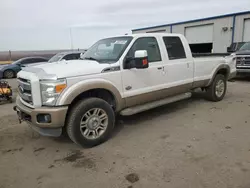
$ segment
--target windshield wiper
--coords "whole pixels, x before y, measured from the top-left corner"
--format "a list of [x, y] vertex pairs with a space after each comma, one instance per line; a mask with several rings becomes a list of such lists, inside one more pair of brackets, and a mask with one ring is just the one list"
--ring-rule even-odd
[[89, 60], [97, 61], [98, 63], [98, 60], [92, 57], [84, 57], [84, 59]]

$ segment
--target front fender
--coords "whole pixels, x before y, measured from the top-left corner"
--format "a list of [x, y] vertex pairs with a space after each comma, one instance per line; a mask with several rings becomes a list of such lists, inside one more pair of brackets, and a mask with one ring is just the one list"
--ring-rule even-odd
[[116, 111], [117, 111], [121, 110], [124, 106], [125, 104], [124, 99], [122, 99], [121, 95], [118, 89], [109, 81], [102, 79], [87, 79], [89, 80], [84, 80], [76, 83], [65, 90], [58, 99], [57, 101], [57, 105], [60, 106], [67, 105], [71, 104], [74, 99], [78, 96], [84, 92], [94, 89], [105, 89], [111, 92], [115, 98], [116, 102]]

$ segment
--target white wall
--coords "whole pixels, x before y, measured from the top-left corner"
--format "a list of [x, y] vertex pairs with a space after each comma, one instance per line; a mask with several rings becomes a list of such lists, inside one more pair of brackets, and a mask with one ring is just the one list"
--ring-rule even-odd
[[[233, 16], [228, 17], [220, 18], [217, 19], [194, 22], [184, 24], [174, 25], [172, 27], [172, 32], [175, 33], [179, 33], [185, 35], [185, 28], [187, 27], [203, 25], [209, 24], [213, 24], [213, 52], [218, 53], [222, 53], [226, 52], [227, 48], [232, 42], [232, 34], [233, 20]], [[243, 14], [245, 15], [240, 15], [236, 16], [235, 21], [234, 42], [242, 42], [243, 40], [243, 30], [244, 20], [250, 18], [250, 14]], [[133, 31], [133, 33], [143, 33], [165, 29], [167, 30], [165, 31], [170, 33], [170, 26], [166, 26], [168, 27], [160, 27], [152, 29], [148, 29], [137, 31]], [[227, 27], [227, 31], [223, 31], [223, 27]]]
[[167, 27], [160, 27], [152, 29], [148, 29], [136, 31], [131, 32], [134, 34], [139, 33], [154, 32], [158, 31], [165, 30], [165, 32], [170, 33], [170, 26], [165, 26]]
[[243, 41], [243, 37], [244, 21], [245, 19], [249, 19], [250, 18], [250, 14], [244, 14], [246, 15], [241, 15], [237, 16], [235, 22], [236, 20], [235, 26], [235, 30], [234, 41], [237, 42], [241, 42]]
[[[185, 27], [196, 26], [202, 25], [213, 24], [213, 52], [218, 53], [222, 52], [226, 52], [227, 47], [231, 44], [231, 40], [232, 32], [231, 28], [233, 24], [233, 19], [232, 17], [228, 17], [226, 18], [222, 18], [218, 19], [201, 21], [197, 22], [188, 23], [186, 24], [174, 25], [172, 28], [173, 33], [180, 33], [184, 35], [185, 33]], [[223, 31], [223, 27], [227, 27], [228, 29], [227, 31]]]

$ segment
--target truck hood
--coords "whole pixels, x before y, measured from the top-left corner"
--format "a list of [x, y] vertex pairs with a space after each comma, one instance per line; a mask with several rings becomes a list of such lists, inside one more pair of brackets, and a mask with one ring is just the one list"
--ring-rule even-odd
[[53, 75], [57, 77], [58, 78], [65, 78], [79, 76], [102, 73], [101, 72], [102, 70], [106, 68], [110, 67], [110, 64], [101, 64], [95, 61], [89, 60], [69, 60], [69, 61], [49, 63], [44, 63], [39, 65], [27, 67], [23, 68], [24, 71], [29, 72], [35, 72], [41, 74], [42, 72], [48, 75]]
[[239, 51], [234, 54], [238, 55], [250, 55], [250, 50], [245, 50], [247, 51]]

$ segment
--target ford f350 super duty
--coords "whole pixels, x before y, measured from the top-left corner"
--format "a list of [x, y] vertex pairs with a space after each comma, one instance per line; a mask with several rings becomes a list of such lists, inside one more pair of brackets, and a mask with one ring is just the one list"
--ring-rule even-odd
[[191, 96], [191, 91], [197, 88], [202, 88], [206, 93], [207, 98], [212, 101], [219, 101], [223, 99], [227, 89], [227, 80], [235, 76], [236, 72], [236, 60], [233, 55], [224, 57], [210, 56], [193, 58], [189, 45], [185, 37], [179, 34], [150, 33], [144, 34], [128, 35], [102, 39], [94, 44], [79, 60], [74, 60], [57, 63], [47, 64], [24, 68], [17, 76], [18, 84], [18, 91], [19, 95], [16, 100], [16, 105], [14, 109], [17, 113], [20, 121], [26, 121], [31, 127], [42, 135], [49, 136], [59, 136], [65, 131], [72, 141], [80, 145], [89, 147], [97, 145], [107, 140], [110, 136], [114, 127], [116, 114], [120, 114], [124, 116], [135, 114], [159, 106], [187, 98]]

